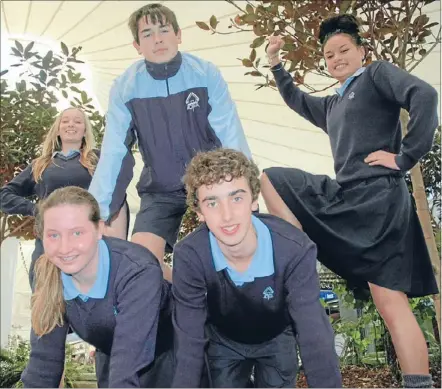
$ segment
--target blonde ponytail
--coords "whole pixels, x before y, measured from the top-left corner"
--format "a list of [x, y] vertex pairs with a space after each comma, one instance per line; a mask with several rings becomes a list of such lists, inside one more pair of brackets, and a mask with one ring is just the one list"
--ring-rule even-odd
[[31, 298], [31, 321], [33, 330], [37, 336], [42, 336], [51, 332], [57, 326], [62, 326], [65, 309], [65, 303], [63, 293], [63, 288], [60, 271], [54, 264], [50, 262], [49, 258], [43, 254], [36, 262], [34, 270], [34, 275], [35, 285], [34, 292]]

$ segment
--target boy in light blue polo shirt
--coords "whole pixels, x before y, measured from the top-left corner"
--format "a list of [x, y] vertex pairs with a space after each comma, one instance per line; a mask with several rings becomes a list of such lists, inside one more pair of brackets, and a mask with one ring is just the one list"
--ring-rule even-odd
[[316, 267], [316, 247], [304, 233], [283, 220], [271, 215], [255, 214], [259, 192], [259, 171], [254, 163], [240, 152], [230, 149], [220, 149], [196, 155], [189, 164], [184, 178], [187, 194], [187, 204], [195, 210], [203, 224], [175, 246], [172, 290], [174, 298], [173, 317], [176, 345], [176, 366], [172, 387], [200, 387], [206, 351], [212, 387], [246, 387], [253, 370], [256, 387], [294, 387], [296, 383], [297, 367], [296, 343], [298, 342], [309, 387], [338, 387], [342, 386], [338, 360], [334, 347], [333, 331], [319, 299], [320, 288]]

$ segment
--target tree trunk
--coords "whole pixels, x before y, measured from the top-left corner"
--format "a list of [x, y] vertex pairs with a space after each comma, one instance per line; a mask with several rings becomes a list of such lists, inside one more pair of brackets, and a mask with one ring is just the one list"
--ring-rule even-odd
[[[426, 195], [424, 183], [420, 165], [418, 162], [411, 171], [411, 177], [414, 197], [416, 205], [418, 217], [421, 224], [428, 250], [439, 290], [440, 290], [440, 269], [441, 263], [433, 231], [430, 212]], [[440, 333], [441, 311], [441, 307], [440, 294], [433, 296], [439, 333]], [[407, 132], [408, 123], [409, 119], [408, 114], [405, 110], [401, 110], [400, 118], [402, 127], [402, 131], [403, 137]]]

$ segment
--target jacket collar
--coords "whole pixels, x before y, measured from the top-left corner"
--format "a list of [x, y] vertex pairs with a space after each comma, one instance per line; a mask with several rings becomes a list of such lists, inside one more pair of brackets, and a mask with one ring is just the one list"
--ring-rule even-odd
[[170, 61], [166, 63], [159, 64], [150, 62], [145, 59], [146, 68], [148, 72], [154, 79], [159, 80], [164, 80], [168, 78], [173, 77], [178, 71], [181, 65], [182, 61], [182, 56], [179, 51], [176, 56]]

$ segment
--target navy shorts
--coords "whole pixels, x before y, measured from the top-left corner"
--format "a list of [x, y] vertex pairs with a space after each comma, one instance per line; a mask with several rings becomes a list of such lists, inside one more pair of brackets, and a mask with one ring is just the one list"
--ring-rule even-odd
[[141, 195], [140, 209], [136, 217], [134, 228], [132, 234], [140, 232], [147, 232], [152, 233], [162, 238], [166, 241], [166, 252], [172, 252], [173, 247], [177, 240], [180, 226], [184, 215], [187, 209], [186, 200], [186, 194], [184, 190], [165, 193], [145, 193]]
[[269, 387], [278, 387], [295, 388], [298, 366], [296, 342], [295, 336], [291, 327], [287, 327], [283, 332], [271, 340], [258, 344], [247, 344], [234, 341], [224, 336], [213, 326], [208, 326], [209, 346], [207, 350], [211, 378], [213, 387], [243, 388], [248, 386], [251, 374], [254, 378], [254, 387], [262, 388]]

